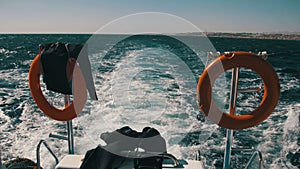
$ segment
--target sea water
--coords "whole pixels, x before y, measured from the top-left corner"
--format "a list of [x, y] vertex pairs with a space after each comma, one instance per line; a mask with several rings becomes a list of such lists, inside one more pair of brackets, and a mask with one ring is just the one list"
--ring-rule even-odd
[[[158, 36], [151, 36], [139, 37], [138, 41], [112, 45], [108, 43], [109, 39], [120, 35], [99, 35], [100, 39], [104, 39], [103, 44], [99, 43], [98, 46], [113, 46], [102, 50], [90, 50], [89, 54], [98, 100], [94, 101], [88, 100], [84, 109], [77, 119], [73, 119], [75, 140], [75, 153], [83, 154], [88, 150], [104, 142], [98, 137], [101, 133], [119, 128], [128, 125], [137, 130], [141, 130], [145, 125], [157, 128], [166, 140], [169, 152], [173, 154], [178, 158], [195, 159], [196, 153], [199, 149], [201, 159], [207, 168], [222, 168], [225, 144], [226, 130], [206, 120], [197, 107], [196, 89], [197, 81], [206, 65], [206, 60], [197, 58], [197, 55], [207, 55], [202, 52], [185, 50], [183, 45], [172, 44], [166, 37]], [[36, 147], [40, 139], [45, 139], [60, 160], [68, 151], [67, 141], [49, 138], [49, 133], [66, 134], [66, 123], [50, 119], [39, 110], [32, 98], [28, 84], [28, 73], [31, 62], [39, 51], [39, 44], [58, 42], [67, 43], [86, 43], [92, 35], [32, 34], [21, 35], [1, 34], [0, 39], [0, 144], [2, 160], [6, 161], [18, 156], [29, 158], [36, 161]], [[300, 131], [299, 127], [300, 111], [300, 81], [300, 41], [294, 41], [224, 38], [209, 38], [216, 51], [250, 51], [256, 53], [260, 51], [265, 51], [269, 52], [268, 61], [274, 68], [280, 79], [280, 99], [277, 106], [269, 118], [257, 126], [247, 129], [234, 132], [234, 146], [249, 148], [253, 147], [262, 152], [264, 168], [298, 168], [300, 164]], [[231, 72], [227, 72], [220, 80], [216, 82], [214, 99], [223, 106], [225, 112], [228, 108]], [[262, 93], [238, 93], [237, 112], [246, 113], [258, 106], [263, 95]], [[242, 69], [239, 81], [239, 88], [256, 87], [263, 87], [261, 80], [256, 74], [246, 69]], [[252, 154], [236, 152], [232, 154], [231, 168], [243, 168]], [[42, 148], [41, 155], [42, 166], [49, 168], [54, 167], [54, 161], [48, 152]], [[63, 96], [43, 90], [48, 96], [48, 101], [57, 106], [63, 106]], [[193, 37], [181, 37], [177, 39], [187, 38], [193, 41]], [[157, 42], [169, 41], [169, 45]]]

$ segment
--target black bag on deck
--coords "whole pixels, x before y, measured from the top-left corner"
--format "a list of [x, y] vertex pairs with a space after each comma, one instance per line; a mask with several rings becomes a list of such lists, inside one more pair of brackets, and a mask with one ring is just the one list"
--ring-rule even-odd
[[[147, 156], [144, 158], [130, 157], [120, 156], [121, 153], [117, 152], [126, 151], [135, 151], [135, 148], [141, 148], [145, 150], [145, 152], [155, 152], [161, 154], [166, 152], [166, 143], [157, 130], [149, 127], [145, 127], [142, 132], [138, 132], [127, 126], [110, 133], [104, 133], [100, 136], [107, 144], [107, 146], [99, 146], [94, 149], [90, 150], [86, 153], [85, 157], [80, 169], [116, 169], [120, 167], [124, 164], [128, 164], [128, 161], [132, 163], [132, 167], [135, 169], [162, 169], [162, 164], [163, 160], [162, 157], [154, 156]], [[110, 147], [114, 147], [114, 151], [110, 151]], [[120, 136], [121, 133], [124, 137]], [[129, 139], [134, 138], [136, 139]]]
[[[158, 155], [157, 153], [161, 154], [167, 152], [165, 140], [162, 138], [160, 134], [156, 129], [148, 127], [145, 127], [139, 137], [140, 138], [142, 138], [140, 143], [139, 143], [141, 148], [145, 150], [145, 152], [154, 152]], [[163, 158], [162, 157], [154, 156], [147, 156], [143, 158], [135, 158], [134, 161], [134, 169], [162, 169]]]
[[72, 85], [71, 87], [72, 81], [73, 69], [79, 54], [84, 45], [82, 44], [69, 44], [55, 43], [50, 44], [40, 45], [41, 53], [41, 62], [43, 69], [43, 80], [48, 90], [54, 91], [59, 93], [71, 95], [72, 93]]
[[107, 151], [101, 146], [97, 146], [96, 148], [88, 151], [85, 156], [83, 162], [80, 167], [80, 169], [115, 169], [117, 168], [122, 164], [125, 159], [125, 158], [111, 153]]

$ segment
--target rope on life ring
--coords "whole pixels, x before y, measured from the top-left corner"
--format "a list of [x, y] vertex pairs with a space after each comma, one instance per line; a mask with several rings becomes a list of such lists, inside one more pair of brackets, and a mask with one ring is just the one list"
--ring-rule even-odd
[[[271, 65], [266, 61], [260, 57], [254, 54], [246, 52], [232, 52], [234, 53], [226, 54], [222, 55], [211, 63], [204, 71], [200, 77], [198, 82], [197, 91], [197, 95], [199, 107], [202, 111], [205, 116], [212, 121], [220, 126], [225, 128], [238, 130], [243, 129], [249, 128], [255, 126], [259, 124], [267, 118], [272, 112], [275, 108], [278, 102], [280, 93], [280, 86], [278, 77], [275, 71]], [[249, 113], [244, 115], [236, 115], [224, 113], [218, 108], [214, 101], [212, 97], [212, 88], [214, 85], [215, 81], [221, 74], [230, 69], [238, 67], [247, 68], [257, 73], [261, 78], [264, 84], [264, 95], [260, 104], [256, 109]]]
[[34, 59], [30, 67], [29, 76], [29, 85], [32, 96], [38, 107], [48, 116], [53, 119], [60, 121], [68, 121], [76, 117], [82, 110], [86, 102], [87, 98], [86, 86], [84, 78], [77, 64], [75, 64], [73, 78], [73, 92], [74, 98], [72, 103], [63, 108], [57, 108], [51, 105], [44, 96], [41, 90], [40, 83], [40, 76], [42, 73], [42, 66], [40, 62], [40, 58], [41, 56], [39, 53]]

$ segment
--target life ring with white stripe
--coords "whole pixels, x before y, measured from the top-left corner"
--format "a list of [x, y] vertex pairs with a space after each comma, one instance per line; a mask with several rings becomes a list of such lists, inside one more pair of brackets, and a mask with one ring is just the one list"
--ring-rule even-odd
[[[231, 53], [222, 55], [212, 62], [204, 71], [200, 77], [198, 82], [197, 89], [197, 95], [199, 107], [204, 115], [210, 120], [217, 124], [221, 127], [238, 130], [243, 129], [249, 128], [255, 126], [259, 124], [263, 121], [268, 118], [275, 108], [278, 102], [280, 94], [280, 86], [278, 77], [275, 71], [271, 65], [267, 61], [263, 59], [259, 56], [252, 53], [246, 52], [235, 52]], [[212, 88], [214, 85], [215, 81], [221, 74], [230, 69], [237, 68], [246, 68], [250, 69], [258, 74], [261, 78], [264, 84], [264, 95], [260, 104], [256, 109], [249, 113], [244, 115], [236, 115], [224, 113], [218, 108], [214, 101], [212, 97]]]

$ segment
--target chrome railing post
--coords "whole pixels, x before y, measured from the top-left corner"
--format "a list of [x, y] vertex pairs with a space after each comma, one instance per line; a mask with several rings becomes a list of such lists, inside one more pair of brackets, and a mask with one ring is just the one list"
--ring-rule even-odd
[[[234, 115], [235, 114], [236, 102], [238, 88], [238, 84], [239, 68], [233, 68], [232, 73], [231, 85], [230, 98], [229, 114], [232, 115]], [[233, 130], [229, 129], [226, 129], [226, 145], [224, 157], [223, 169], [229, 169], [230, 167], [230, 162], [232, 146], [233, 134]]]
[[[68, 140], [68, 144], [69, 154], [74, 154], [74, 140], [73, 131], [72, 120], [68, 121], [67, 122], [67, 128]], [[70, 97], [69, 95], [65, 95], [64, 99], [65, 101], [65, 107], [69, 105], [70, 103]]]

